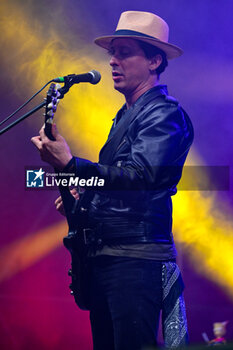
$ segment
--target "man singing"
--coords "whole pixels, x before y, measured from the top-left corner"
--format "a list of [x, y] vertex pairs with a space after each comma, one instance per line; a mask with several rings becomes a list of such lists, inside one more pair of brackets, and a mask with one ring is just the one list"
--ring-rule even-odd
[[[167, 65], [167, 61], [183, 54], [180, 48], [168, 42], [168, 26], [164, 20], [151, 13], [136, 11], [128, 11], [121, 14], [116, 30], [113, 35], [97, 38], [94, 43], [109, 51], [114, 88], [125, 96], [125, 103], [116, 115], [108, 139], [100, 152], [99, 162], [95, 163], [72, 155], [66, 142], [53, 125], [52, 130], [55, 141], [49, 140], [42, 127], [39, 136], [33, 137], [32, 141], [39, 150], [42, 159], [57, 169], [65, 172], [73, 171], [77, 177], [87, 179], [93, 176], [104, 179], [105, 183], [103, 190], [94, 188], [85, 192], [93, 193], [82, 210], [87, 211], [87, 220], [85, 224], [85, 233], [88, 228], [92, 238], [84, 237], [88, 253], [89, 275], [89, 304], [94, 350], [138, 350], [148, 346], [156, 346], [156, 342], [160, 313], [161, 311], [165, 347], [175, 348], [186, 344], [188, 336], [184, 301], [182, 295], [184, 287], [181, 275], [176, 262], [176, 253], [172, 232], [172, 205], [171, 196], [176, 193], [176, 187], [181, 177], [183, 166], [193, 139], [193, 129], [189, 118], [178, 102], [167, 94], [167, 86], [159, 84], [159, 77]], [[58, 211], [64, 206], [60, 197], [55, 202]], [[72, 194], [77, 197], [75, 190]]]

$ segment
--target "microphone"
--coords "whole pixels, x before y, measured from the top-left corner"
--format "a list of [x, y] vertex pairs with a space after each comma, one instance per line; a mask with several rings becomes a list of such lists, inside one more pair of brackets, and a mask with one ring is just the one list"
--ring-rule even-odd
[[87, 73], [81, 74], [75, 75], [77, 74], [71, 74], [63, 77], [59, 77], [52, 80], [52, 81], [57, 82], [69, 82], [70, 85], [77, 84], [81, 82], [88, 82], [92, 84], [96, 84], [100, 81], [101, 77], [101, 75], [98, 71], [94, 70], [91, 70], [91, 71]]

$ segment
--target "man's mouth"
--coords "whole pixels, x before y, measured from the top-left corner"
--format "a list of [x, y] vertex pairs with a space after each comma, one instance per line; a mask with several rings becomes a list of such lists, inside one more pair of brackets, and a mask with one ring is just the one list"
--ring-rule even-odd
[[118, 80], [119, 78], [123, 76], [123, 75], [116, 71], [113, 71], [112, 73], [112, 77], [114, 81]]

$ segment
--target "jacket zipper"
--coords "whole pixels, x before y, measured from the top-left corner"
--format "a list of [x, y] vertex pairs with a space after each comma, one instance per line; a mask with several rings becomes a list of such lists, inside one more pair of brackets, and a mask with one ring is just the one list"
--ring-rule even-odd
[[126, 141], [125, 137], [120, 144], [118, 146], [116, 150], [117, 151]]

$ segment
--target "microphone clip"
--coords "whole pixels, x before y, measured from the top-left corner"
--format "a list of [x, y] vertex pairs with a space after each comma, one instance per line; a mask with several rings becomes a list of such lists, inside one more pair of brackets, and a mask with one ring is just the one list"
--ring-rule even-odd
[[59, 93], [61, 94], [59, 98], [60, 99], [64, 98], [64, 96], [69, 90], [72, 85], [74, 85], [74, 84], [73, 80], [76, 75], [75, 74], [71, 74], [64, 77], [64, 86], [62, 88], [58, 89]]

